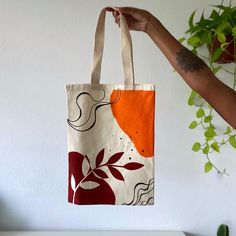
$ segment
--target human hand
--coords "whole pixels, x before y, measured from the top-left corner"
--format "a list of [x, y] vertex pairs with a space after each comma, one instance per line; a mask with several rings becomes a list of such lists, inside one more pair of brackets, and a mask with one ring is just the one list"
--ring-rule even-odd
[[[146, 10], [130, 7], [116, 7], [121, 13], [121, 14], [125, 16], [128, 26], [130, 30], [140, 31], [147, 32], [147, 28], [148, 24], [153, 17], [153, 15], [147, 11]], [[105, 10], [111, 11], [115, 19], [115, 21], [119, 26], [120, 24], [120, 16], [118, 11], [112, 8], [109, 7]]]

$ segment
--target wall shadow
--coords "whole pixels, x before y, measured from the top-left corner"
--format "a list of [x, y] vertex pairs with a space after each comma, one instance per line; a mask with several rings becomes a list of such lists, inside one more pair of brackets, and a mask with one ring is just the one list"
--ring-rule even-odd
[[194, 234], [188, 232], [184, 232], [186, 236], [202, 236], [204, 235]]
[[23, 218], [23, 217], [20, 216], [20, 213], [16, 212], [16, 210], [12, 208], [6, 200], [5, 202], [3, 198], [0, 193], [0, 231], [20, 231], [27, 230], [27, 224]]

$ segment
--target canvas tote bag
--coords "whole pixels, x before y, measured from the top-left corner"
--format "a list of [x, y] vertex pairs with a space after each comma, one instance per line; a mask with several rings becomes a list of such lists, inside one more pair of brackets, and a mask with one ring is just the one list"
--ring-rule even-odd
[[154, 205], [154, 115], [155, 93], [154, 85], [148, 84], [134, 84], [134, 77], [132, 47], [131, 38], [127, 24], [124, 16], [120, 12], [121, 47], [124, 72], [124, 84], [100, 84], [101, 65], [104, 45], [104, 31], [106, 10], [104, 7], [99, 16], [95, 36], [94, 54], [92, 63], [91, 84], [86, 84], [66, 85], [68, 108], [68, 164], [69, 168], [68, 175], [68, 202], [81, 205], [90, 204], [135, 205]]

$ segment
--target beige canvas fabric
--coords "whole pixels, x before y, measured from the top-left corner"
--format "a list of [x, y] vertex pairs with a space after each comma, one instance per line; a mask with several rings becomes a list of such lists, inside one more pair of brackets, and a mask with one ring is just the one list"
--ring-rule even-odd
[[120, 13], [121, 50], [124, 70], [124, 84], [100, 84], [101, 65], [104, 45], [104, 35], [106, 8], [104, 8], [99, 15], [95, 36], [94, 53], [92, 64], [91, 79], [91, 83], [86, 84], [66, 85], [68, 108], [68, 201], [77, 205], [96, 204], [127, 205], [153, 205], [154, 201], [154, 125], [155, 89], [154, 85], [148, 84], [135, 84], [134, 79], [134, 72], [131, 36], [124, 16]]

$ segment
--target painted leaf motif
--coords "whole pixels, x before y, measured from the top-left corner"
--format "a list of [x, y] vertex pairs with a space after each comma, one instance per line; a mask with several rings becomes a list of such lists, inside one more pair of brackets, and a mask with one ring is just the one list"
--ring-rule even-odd
[[95, 174], [99, 176], [99, 177], [103, 179], [108, 178], [108, 176], [104, 171], [99, 169], [95, 169], [94, 172]]
[[128, 170], [136, 170], [141, 168], [145, 165], [138, 163], [134, 162], [130, 162], [130, 163], [125, 164], [123, 167]]
[[80, 185], [81, 188], [86, 189], [94, 189], [98, 187], [99, 185], [100, 187], [100, 184], [96, 182], [92, 181], [84, 181], [86, 182], [82, 182]]
[[85, 157], [82, 163], [82, 172], [85, 177], [88, 173], [90, 168], [90, 166], [88, 161]]
[[102, 149], [98, 154], [96, 158], [96, 167], [97, 167], [102, 163], [104, 156], [104, 149]]
[[74, 192], [76, 188], [76, 186], [75, 179], [73, 175], [71, 175], [71, 187], [73, 190]]
[[119, 152], [111, 156], [107, 163], [108, 164], [113, 164], [117, 162], [121, 157], [124, 153], [125, 152]]
[[123, 176], [120, 172], [120, 171], [115, 168], [111, 166], [108, 166], [109, 169], [111, 173], [115, 178], [119, 180], [124, 181], [124, 177]]

